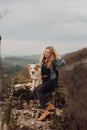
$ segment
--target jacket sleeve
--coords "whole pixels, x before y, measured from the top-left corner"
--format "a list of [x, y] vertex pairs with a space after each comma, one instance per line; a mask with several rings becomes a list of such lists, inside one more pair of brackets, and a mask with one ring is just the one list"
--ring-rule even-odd
[[54, 64], [56, 68], [57, 67], [62, 66], [66, 64], [65, 60], [63, 58], [59, 60], [54, 60]]

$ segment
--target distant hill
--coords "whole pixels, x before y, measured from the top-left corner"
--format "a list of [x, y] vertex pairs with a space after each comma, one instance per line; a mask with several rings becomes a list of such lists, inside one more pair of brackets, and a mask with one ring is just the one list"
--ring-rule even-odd
[[2, 58], [3, 72], [4, 75], [10, 75], [16, 73], [14, 72], [19, 72], [21, 70], [26, 67], [26, 65], [30, 63], [30, 64], [33, 63], [38, 63], [40, 56], [41, 55], [33, 55], [29, 56], [22, 56], [18, 57], [14, 56], [10, 56], [4, 57]]
[[83, 49], [76, 51], [73, 52], [66, 55], [64, 56], [66, 57], [64, 57], [68, 64], [73, 64], [71, 63], [79, 61], [86, 58], [87, 58], [87, 48], [83, 48]]
[[2, 63], [4, 67], [12, 66], [13, 64], [13, 66], [18, 65], [22, 66], [23, 67], [30, 63], [33, 63], [38, 62], [40, 55], [33, 55], [29, 56], [22, 56], [18, 57], [14, 56], [9, 56], [2, 58]]
[[67, 64], [63, 67], [60, 68], [60, 80], [63, 80], [64, 84], [66, 84], [67, 87], [68, 85], [69, 93], [67, 101], [68, 107], [68, 108], [70, 112], [72, 115], [72, 122], [76, 124], [77, 125], [75, 129], [73, 130], [86, 130], [87, 128], [87, 112], [86, 114], [87, 110], [87, 102], [86, 104], [87, 100], [87, 48], [83, 48], [83, 49], [67, 54], [64, 58], [65, 59]]

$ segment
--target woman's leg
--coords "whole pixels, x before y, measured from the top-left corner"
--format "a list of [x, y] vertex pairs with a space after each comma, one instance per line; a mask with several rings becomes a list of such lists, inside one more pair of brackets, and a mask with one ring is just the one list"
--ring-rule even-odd
[[36, 90], [36, 95], [38, 96], [39, 102], [40, 100], [41, 109], [45, 109], [45, 105], [46, 103], [45, 98], [45, 94], [51, 92], [56, 86], [56, 81], [54, 80], [48, 80], [48, 81], [40, 85]]

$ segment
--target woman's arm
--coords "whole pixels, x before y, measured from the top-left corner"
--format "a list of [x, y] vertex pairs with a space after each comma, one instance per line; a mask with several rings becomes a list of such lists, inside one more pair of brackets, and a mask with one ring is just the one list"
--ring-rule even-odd
[[62, 58], [61, 58], [57, 60], [54, 60], [54, 64], [56, 68], [57, 67], [62, 66], [66, 64], [65, 60]]

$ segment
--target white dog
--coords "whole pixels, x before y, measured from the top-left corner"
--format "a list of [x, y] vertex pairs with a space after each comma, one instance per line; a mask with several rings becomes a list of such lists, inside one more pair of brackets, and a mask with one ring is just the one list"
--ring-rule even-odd
[[41, 74], [41, 69], [39, 65], [40, 64], [28, 64], [27, 67], [32, 80], [32, 86], [30, 90], [32, 91], [38, 86], [42, 83]]

